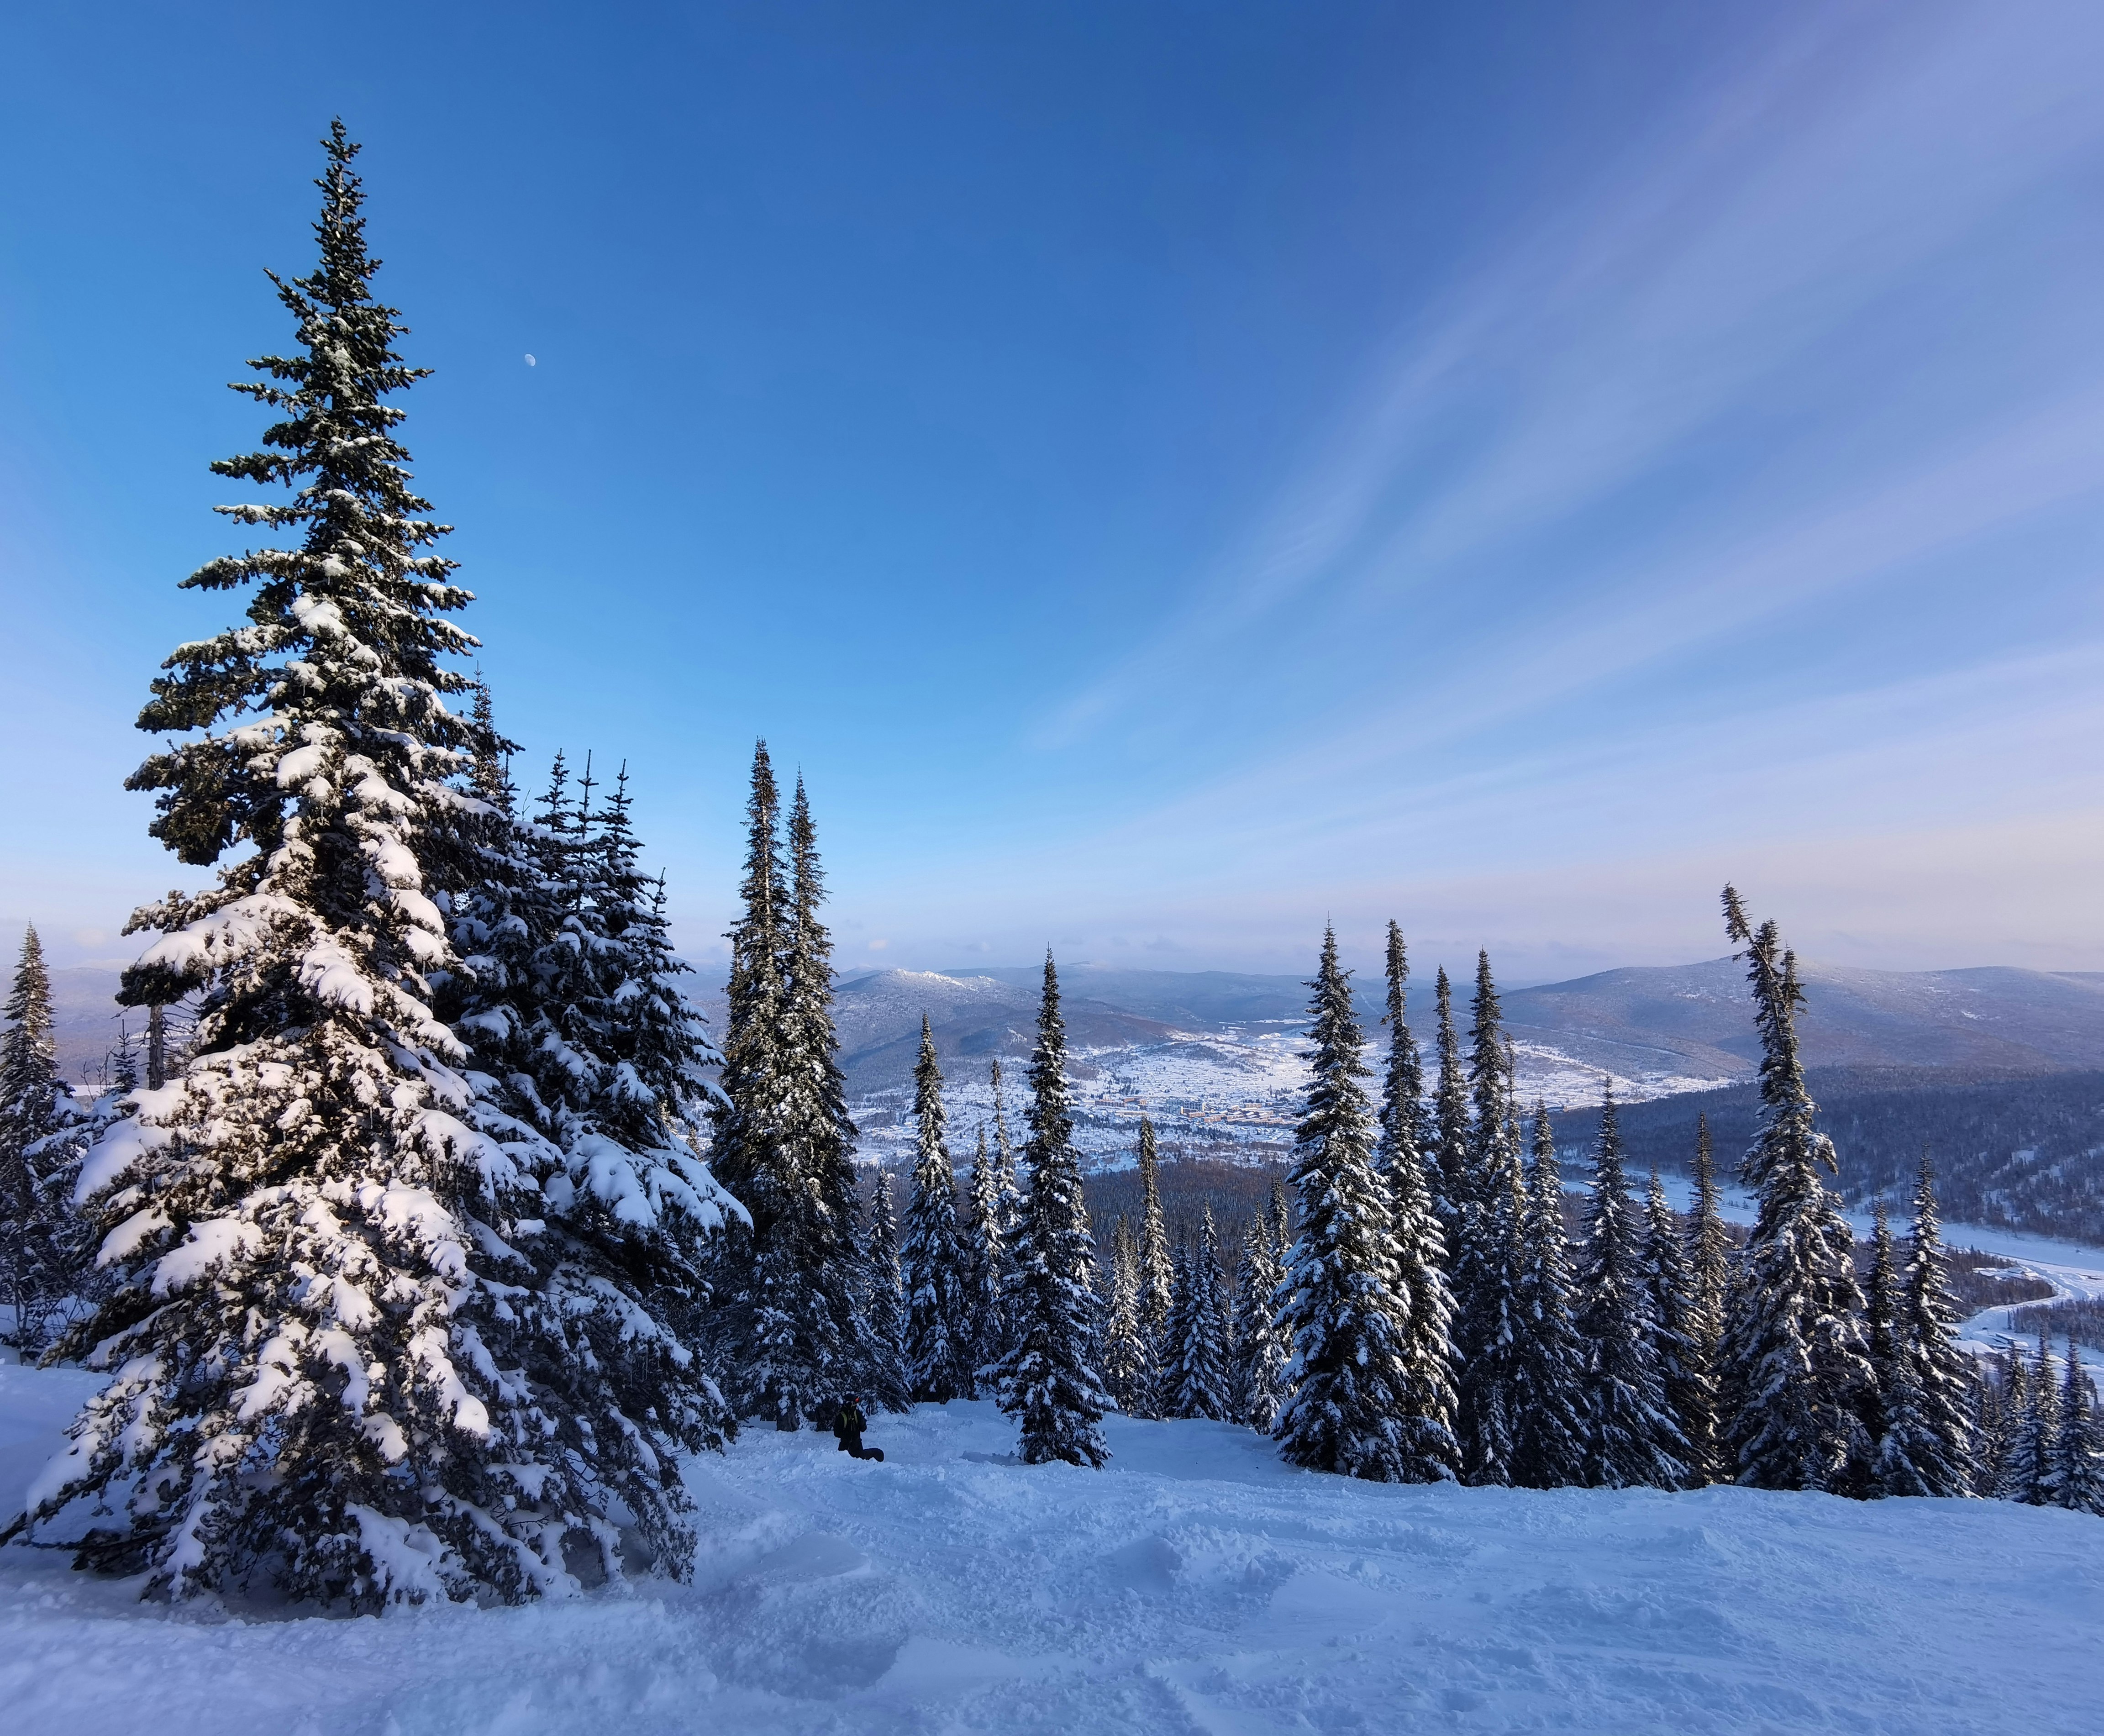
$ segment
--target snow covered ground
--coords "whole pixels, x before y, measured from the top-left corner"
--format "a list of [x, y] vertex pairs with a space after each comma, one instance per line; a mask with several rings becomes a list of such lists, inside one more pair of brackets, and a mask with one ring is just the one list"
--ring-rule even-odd
[[[262, 1733], [538, 1736], [555, 1732], [1103, 1732], [1470, 1731], [1857, 1733], [1857, 1736], [2086, 1734], [2104, 1728], [2104, 1521], [1996, 1502], [1848, 1502], [1724, 1489], [1687, 1495], [1382, 1488], [1288, 1470], [1259, 1437], [1220, 1424], [1109, 1422], [1112, 1466], [1101, 1473], [1011, 1463], [1012, 1428], [988, 1405], [959, 1405], [876, 1421], [885, 1465], [848, 1461], [825, 1438], [756, 1432], [692, 1469], [709, 1545], [693, 1583], [524, 1609], [412, 1611], [372, 1620], [286, 1619], [141, 1607], [127, 1586], [74, 1573], [59, 1551], [0, 1551], [0, 1704], [16, 1736]], [[78, 1373], [0, 1369], [0, 1474], [11, 1503], [90, 1381]]]

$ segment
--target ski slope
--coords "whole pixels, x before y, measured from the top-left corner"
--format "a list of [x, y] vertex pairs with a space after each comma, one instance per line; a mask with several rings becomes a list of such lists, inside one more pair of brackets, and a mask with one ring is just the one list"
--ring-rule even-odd
[[[709, 1546], [693, 1582], [519, 1609], [434, 1609], [350, 1621], [140, 1606], [127, 1586], [74, 1574], [60, 1551], [0, 1551], [0, 1697], [12, 1736], [288, 1733], [288, 1736], [537, 1736], [559, 1732], [892, 1733], [1446, 1731], [1883, 1733], [2091, 1733], [2104, 1728], [2104, 1521], [1995, 1502], [1849, 1502], [1718, 1488], [1692, 1495], [1381, 1488], [1286, 1470], [1258, 1436], [1219, 1424], [1108, 1422], [1113, 1462], [1103, 1473], [1011, 1463], [1012, 1430], [990, 1405], [959, 1405], [876, 1421], [886, 1464], [852, 1462], [822, 1437], [755, 1432], [691, 1469]], [[0, 1369], [0, 1473], [12, 1502], [90, 1381], [78, 1372]]]

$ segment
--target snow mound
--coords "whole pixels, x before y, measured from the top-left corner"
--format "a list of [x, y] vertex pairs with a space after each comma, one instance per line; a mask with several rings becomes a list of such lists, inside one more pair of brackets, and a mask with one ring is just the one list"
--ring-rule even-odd
[[[1012, 1462], [1013, 1428], [988, 1405], [959, 1404], [875, 1421], [885, 1464], [850, 1461], [826, 1437], [751, 1430], [724, 1456], [690, 1462], [703, 1545], [693, 1583], [519, 1609], [434, 1609], [350, 1621], [167, 1611], [135, 1603], [132, 1587], [74, 1573], [58, 1551], [0, 1551], [0, 1688], [18, 1736], [273, 1730], [314, 1736], [345, 1733], [772, 1732], [1457, 1731], [2073, 1733], [2104, 1729], [2095, 1640], [2104, 1618], [2104, 1523], [1996, 1502], [1850, 1502], [1718, 1488], [1692, 1495], [1379, 1488], [1287, 1470], [1255, 1435], [1220, 1424], [1106, 1421], [1112, 1464], [1102, 1473]], [[90, 1383], [76, 1372], [0, 1369], [0, 1470], [12, 1502]]]

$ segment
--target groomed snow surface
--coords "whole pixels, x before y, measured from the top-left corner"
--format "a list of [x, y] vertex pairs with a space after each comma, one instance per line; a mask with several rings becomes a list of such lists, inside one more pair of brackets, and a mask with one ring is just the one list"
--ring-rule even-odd
[[[518, 1609], [432, 1609], [350, 1621], [142, 1606], [133, 1586], [78, 1574], [59, 1551], [0, 1551], [0, 1722], [17, 1736], [175, 1736], [699, 1732], [1402, 1731], [2093, 1733], [2104, 1729], [2104, 1521], [1996, 1502], [1850, 1502], [1718, 1488], [1689, 1495], [1384, 1488], [1287, 1470], [1254, 1434], [1222, 1425], [1108, 1421], [1113, 1462], [1102, 1473], [1012, 1463], [1013, 1429], [990, 1404], [961, 1404], [875, 1421], [885, 1464], [851, 1462], [826, 1437], [756, 1431], [691, 1468], [708, 1545], [693, 1584]], [[79, 1372], [0, 1368], [0, 1476], [12, 1504], [92, 1381]]]

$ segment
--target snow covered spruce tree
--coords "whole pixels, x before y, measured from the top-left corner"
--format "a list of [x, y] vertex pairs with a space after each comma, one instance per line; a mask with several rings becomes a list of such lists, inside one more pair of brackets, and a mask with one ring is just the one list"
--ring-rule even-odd
[[466, 859], [458, 884], [441, 895], [458, 962], [431, 976], [435, 1006], [467, 1045], [474, 1125], [539, 1180], [546, 1208], [542, 1229], [526, 1243], [553, 1325], [562, 1323], [573, 1366], [644, 1409], [662, 1403], [712, 1440], [729, 1427], [729, 1410], [694, 1353], [705, 1340], [711, 1292], [706, 1274], [716, 1234], [738, 1211], [697, 1154], [690, 1135], [707, 1103], [702, 1069], [719, 1059], [678, 983], [689, 969], [671, 950], [662, 881], [643, 875], [625, 767], [611, 801], [594, 811], [590, 767], [573, 802], [559, 755], [540, 822], [522, 825], [502, 761], [486, 686], [477, 685], [471, 765], [453, 841]]
[[1863, 1422], [1874, 1377], [1868, 1361], [1849, 1226], [1819, 1172], [1837, 1167], [1831, 1143], [1814, 1127], [1816, 1109], [1804, 1082], [1794, 1019], [1801, 999], [1794, 953], [1785, 953], [1772, 920], [1754, 930], [1734, 888], [1723, 894], [1728, 937], [1745, 947], [1763, 1051], [1759, 1131], [1741, 1167], [1741, 1178], [1759, 1202], [1720, 1347], [1723, 1432], [1736, 1480], [1750, 1486], [1862, 1495], [1873, 1485], [1874, 1445]]
[[1687, 1446], [1667, 1404], [1658, 1346], [1658, 1330], [1644, 1283], [1642, 1244], [1627, 1191], [1611, 1086], [1603, 1096], [1577, 1300], [1576, 1326], [1584, 1355], [1584, 1482], [1594, 1488], [1678, 1487], [1686, 1476]]
[[1702, 1382], [1709, 1408], [1682, 1419], [1691, 1454], [1690, 1470], [1705, 1483], [1732, 1479], [1723, 1463], [1719, 1442], [1719, 1346], [1736, 1262], [1735, 1247], [1721, 1217], [1711, 1140], [1705, 1114], [1698, 1114], [1694, 1173], [1695, 1198], [1686, 1223], [1684, 1257], [1692, 1304], [1687, 1323], [1688, 1367]]
[[[482, 1132], [459, 1038], [432, 1011], [433, 979], [454, 963], [438, 900], [456, 863], [472, 725], [444, 704], [469, 683], [445, 661], [475, 643], [449, 618], [470, 600], [430, 547], [444, 532], [412, 491], [391, 397], [421, 377], [396, 355], [397, 315], [372, 299], [354, 146], [337, 124], [328, 139], [316, 270], [277, 288], [297, 328], [296, 351], [256, 364], [267, 380], [239, 387], [277, 415], [259, 451], [215, 465], [221, 475], [292, 489], [289, 500], [221, 509], [293, 542], [211, 560], [185, 582], [200, 592], [255, 586], [244, 625], [181, 648], [155, 682], [140, 726], [169, 740], [129, 781], [159, 796], [153, 833], [193, 866], [223, 862], [215, 890], [145, 908], [133, 924], [162, 934], [125, 978], [127, 1002], [161, 1006], [196, 992], [203, 1007], [182, 1070], [109, 1130], [82, 1167], [77, 1194], [96, 1221], [116, 1287], [67, 1346], [112, 1375], [33, 1494], [33, 1520], [100, 1496], [122, 1506], [121, 1530], [90, 1536], [84, 1560], [145, 1574], [149, 1591], [173, 1597], [268, 1582], [290, 1596], [364, 1607], [435, 1597], [518, 1599], [574, 1586], [573, 1569], [620, 1572], [622, 1509], [675, 1573], [692, 1551], [673, 1454], [717, 1439], [707, 1380], [621, 1272], [600, 1268], [604, 1335], [565, 1313], [577, 1296], [535, 1246], [561, 1210], [559, 1164], [544, 1142]], [[620, 1346], [617, 1367], [594, 1363], [598, 1343]]]
[[1646, 1198], [1641, 1256], [1644, 1287], [1655, 1331], [1665, 1406], [1679, 1434], [1684, 1474], [1681, 1487], [1697, 1488], [1711, 1480], [1709, 1466], [1695, 1441], [1714, 1438], [1714, 1393], [1707, 1372], [1696, 1282], [1687, 1262], [1683, 1229], [1668, 1200], [1656, 1169], [1651, 1171]]
[[[1140, 1118], [1136, 1158], [1142, 1194], [1142, 1219], [1138, 1243], [1140, 1321], [1148, 1341], [1148, 1360], [1158, 1379], [1165, 1380], [1178, 1352], [1170, 1332], [1170, 1320], [1175, 1298], [1175, 1277], [1166, 1220], [1160, 1195], [1157, 1134], [1150, 1117]], [[1164, 1386], [1148, 1397], [1144, 1416], [1172, 1415], [1173, 1385]]]
[[1048, 951], [1035, 1047], [1030, 1065], [1029, 1135], [1023, 1154], [1030, 1171], [1014, 1243], [1015, 1276], [1011, 1314], [1017, 1341], [993, 1371], [1001, 1408], [1020, 1421], [1020, 1453], [1026, 1463], [1064, 1462], [1099, 1468], [1108, 1457], [1099, 1426], [1108, 1401], [1097, 1365], [1094, 1250], [1072, 1135], [1064, 1032], [1055, 966]]
[[1523, 1259], [1518, 1300], [1518, 1344], [1513, 1387], [1515, 1428], [1511, 1481], [1518, 1487], [1552, 1489], [1579, 1482], [1584, 1463], [1583, 1354], [1572, 1317], [1561, 1171], [1546, 1107], [1538, 1104], [1534, 1119], [1532, 1148], [1522, 1238]]
[[1110, 1261], [1111, 1297], [1106, 1311], [1102, 1354], [1103, 1372], [1106, 1385], [1118, 1408], [1126, 1415], [1142, 1415], [1152, 1392], [1152, 1372], [1140, 1323], [1137, 1250], [1128, 1220], [1121, 1216], [1115, 1228]]
[[1290, 1180], [1298, 1196], [1299, 1228], [1280, 1289], [1279, 1323], [1294, 1346], [1286, 1379], [1292, 1390], [1273, 1430], [1284, 1458], [1306, 1468], [1380, 1481], [1439, 1481], [1439, 1472], [1418, 1459], [1405, 1421], [1409, 1398], [1406, 1301], [1400, 1296], [1386, 1189], [1374, 1165], [1375, 1124], [1362, 1079], [1362, 1035], [1332, 929], [1326, 932], [1311, 1002], [1310, 1075]]
[[2093, 1386], [2081, 1362], [2075, 1341], [2071, 1337], [2066, 1343], [2066, 1370], [2060, 1404], [2059, 1428], [2050, 1490], [2057, 1506], [2104, 1517], [2104, 1430], [2099, 1428]]
[[889, 1374], [880, 1384], [903, 1390], [911, 1389], [907, 1346], [907, 1304], [900, 1254], [899, 1234], [890, 1173], [879, 1167], [871, 1193], [867, 1261], [868, 1287], [864, 1302], [868, 1338], [880, 1367]]
[[1894, 1345], [1883, 1397], [1883, 1431], [1878, 1444], [1876, 1473], [1879, 1491], [1889, 1496], [1963, 1497], [1973, 1493], [1977, 1475], [1973, 1421], [1977, 1380], [1970, 1358], [1955, 1341], [1961, 1313], [1948, 1285], [1931, 1163], [1924, 1153], [1914, 1201], [1915, 1212], [1892, 1333]]
[[1518, 1292], [1523, 1256], [1521, 1229], [1526, 1204], [1516, 1129], [1508, 1118], [1509, 1070], [1503, 1035], [1501, 1009], [1487, 953], [1480, 952], [1473, 1005], [1469, 1088], [1472, 1113], [1466, 1158], [1467, 1189], [1458, 1213], [1460, 1238], [1453, 1261], [1454, 1284], [1460, 1310], [1459, 1435], [1462, 1479], [1478, 1485], [1509, 1483], [1516, 1419], [1513, 1383], [1518, 1350]]
[[1883, 1200], [1873, 1203], [1872, 1264], [1865, 1292], [1864, 1327], [1866, 1353], [1880, 1390], [1889, 1377], [1897, 1353], [1896, 1328], [1901, 1306], [1898, 1267], [1888, 1210]]
[[78, 1163], [84, 1116], [56, 1065], [49, 977], [38, 931], [28, 926], [7, 1001], [0, 1010], [9, 1025], [0, 1038], [0, 1302], [11, 1310], [7, 1341], [31, 1355], [44, 1348], [56, 1310], [87, 1270], [93, 1238], [60, 1188]]
[[[663, 880], [643, 874], [626, 766], [617, 774], [613, 799], [594, 810], [589, 756], [577, 801], [569, 802], [559, 757], [541, 825], [521, 828], [513, 814], [507, 779], [491, 770], [479, 743], [468, 785], [485, 811], [464, 816], [457, 834], [470, 846], [475, 872], [446, 899], [459, 966], [434, 979], [438, 1005], [469, 1045], [478, 1127], [522, 1154], [529, 1128], [555, 1145], [561, 1171], [542, 1184], [551, 1204], [549, 1238], [537, 1246], [579, 1321], [593, 1316], [586, 1299], [603, 1293], [600, 1271], [610, 1265], [631, 1276], [646, 1305], [689, 1348], [702, 1341], [711, 1292], [706, 1274], [716, 1231], [738, 1209], [697, 1154], [691, 1138], [709, 1103], [702, 1069], [720, 1060], [680, 984], [689, 969], [671, 949]], [[479, 730], [490, 730], [487, 688], [475, 695]], [[724, 1421], [720, 1396], [708, 1388], [707, 1404]], [[594, 1353], [611, 1366], [619, 1352], [604, 1345]]]
[[685, 1000], [680, 980], [693, 974], [671, 943], [665, 879], [643, 872], [626, 764], [617, 770], [613, 797], [584, 838], [590, 873], [586, 899], [605, 940], [599, 950], [599, 983], [606, 1010], [602, 1047], [608, 1064], [600, 1082], [595, 1117], [601, 1129], [629, 1149], [660, 1152], [670, 1164], [680, 1160], [683, 1144], [678, 1135], [704, 1113], [708, 1100], [702, 1070], [722, 1059], [708, 1040], [700, 1015]]
[[1446, 1248], [1428, 1173], [1421, 1061], [1406, 1019], [1407, 953], [1400, 926], [1392, 920], [1387, 930], [1385, 1016], [1391, 1037], [1380, 1112], [1377, 1167], [1385, 1185], [1396, 1268], [1396, 1300], [1405, 1312], [1406, 1398], [1402, 1418], [1413, 1480], [1433, 1480], [1457, 1473], [1460, 1452], [1455, 1432], [1460, 1405], [1454, 1372], [1454, 1306], [1446, 1274]]
[[1429, 1170], [1436, 1183], [1435, 1205], [1441, 1220], [1449, 1278], [1457, 1308], [1465, 1305], [1458, 1287], [1464, 1221], [1473, 1193], [1469, 1168], [1469, 1098], [1453, 1017], [1451, 983], [1442, 966], [1435, 978], [1435, 1051], [1438, 1065], [1431, 1117], [1437, 1142]]
[[824, 1427], [841, 1397], [852, 1391], [886, 1408], [902, 1408], [907, 1400], [871, 1343], [860, 1304], [868, 1281], [858, 1237], [858, 1185], [853, 1153], [857, 1131], [848, 1113], [832, 1013], [831, 941], [818, 913], [826, 895], [814, 825], [803, 780], [798, 777], [787, 828], [789, 903], [782, 966], [782, 1131], [794, 1168], [815, 1191], [829, 1233], [822, 1239], [810, 1280], [831, 1314], [835, 1361], [823, 1370], [827, 1395], [816, 1421]]
[[997, 1203], [1001, 1257], [998, 1274], [1001, 1288], [1001, 1310], [992, 1346], [983, 1357], [982, 1370], [1005, 1354], [1014, 1344], [1018, 1328], [1009, 1311], [1016, 1293], [1014, 1250], [1023, 1212], [1016, 1152], [1005, 1111], [1004, 1071], [997, 1055], [989, 1064], [989, 1085], [992, 1111], [992, 1192]]
[[2048, 1337], [2040, 1332], [2035, 1359], [2028, 1371], [2003, 1469], [1999, 1492], [2003, 1499], [2032, 1506], [2056, 1506], [2054, 1482], [2060, 1421], [2060, 1390], [2053, 1370]]
[[727, 935], [732, 944], [719, 1099], [714, 1106], [711, 1167], [747, 1210], [750, 1229], [728, 1236], [716, 1263], [717, 1287], [726, 1314], [724, 1358], [739, 1415], [766, 1417], [786, 1432], [826, 1421], [842, 1357], [840, 1323], [820, 1279], [836, 1256], [838, 1229], [818, 1177], [803, 1167], [814, 1154], [791, 1136], [791, 1084], [785, 966], [791, 915], [779, 839], [779, 795], [764, 742], [756, 745], [747, 809], [747, 847], [738, 921]]
[[1005, 1296], [1010, 1274], [1005, 1226], [1011, 1215], [999, 1173], [990, 1158], [984, 1124], [978, 1130], [970, 1186], [966, 1194], [960, 1238], [962, 1257], [962, 1305], [965, 1310], [972, 1386], [970, 1396], [977, 1396], [982, 1384], [978, 1371], [1006, 1351]]
[[1221, 1331], [1222, 1283], [1216, 1229], [1208, 1205], [1197, 1240], [1180, 1248], [1176, 1262], [1177, 1292], [1168, 1332], [1171, 1359], [1167, 1365], [1170, 1416], [1191, 1419], [1228, 1420], [1231, 1415], [1228, 1356]]
[[925, 1015], [915, 1073], [917, 1151], [903, 1248], [907, 1310], [907, 1364], [912, 1399], [944, 1404], [956, 1398], [970, 1398], [974, 1390], [974, 1371], [966, 1328], [968, 1310], [956, 1200], [956, 1178], [947, 1146], [941, 1076], [929, 1023]]
[[1979, 1444], [1975, 1464], [1975, 1491], [1984, 1498], [2001, 1498], [2005, 1493], [2004, 1480], [2026, 1410], [2029, 1379], [2018, 1346], [2006, 1338], [1993, 1372], [1979, 1383], [1980, 1401], [1976, 1438]]
[[1184, 1420], [1199, 1413], [1185, 1409], [1186, 1359], [1194, 1333], [1192, 1261], [1188, 1236], [1179, 1236], [1171, 1249], [1172, 1303], [1161, 1336], [1161, 1359], [1158, 1372], [1160, 1416], [1165, 1419]]
[[1236, 1319], [1235, 1396], [1238, 1420], [1265, 1435], [1272, 1433], [1286, 1396], [1285, 1373], [1291, 1350], [1276, 1320], [1274, 1297], [1284, 1274], [1282, 1247], [1268, 1212], [1258, 1212], [1247, 1224], [1237, 1274], [1234, 1309]]
[[1213, 1209], [1209, 1202], [1202, 1207], [1197, 1247], [1202, 1261], [1209, 1265], [1208, 1278], [1212, 1318], [1211, 1332], [1218, 1351], [1223, 1420], [1232, 1420], [1235, 1415], [1235, 1369], [1237, 1350], [1231, 1270], [1224, 1256]]
[[1405, 938], [1397, 922], [1392, 919], [1388, 922], [1384, 962], [1386, 997], [1382, 1022], [1389, 1032], [1389, 1046], [1384, 1076], [1380, 1118], [1380, 1140], [1375, 1162], [1385, 1177], [1397, 1154], [1407, 1151], [1415, 1158], [1420, 1170], [1435, 1156], [1426, 1152], [1422, 1143], [1424, 1124], [1424, 1081], [1421, 1055], [1407, 1023], [1408, 957]]

